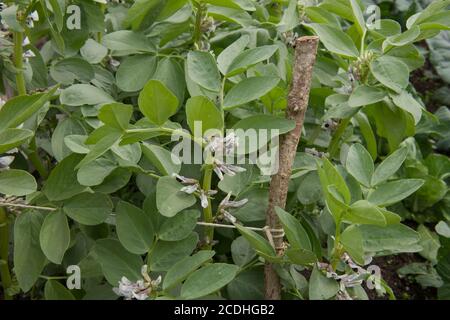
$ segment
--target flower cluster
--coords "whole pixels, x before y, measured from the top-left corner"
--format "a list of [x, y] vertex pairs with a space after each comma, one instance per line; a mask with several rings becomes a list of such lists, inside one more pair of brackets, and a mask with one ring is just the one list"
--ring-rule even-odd
[[[339, 281], [339, 291], [336, 297], [339, 300], [352, 300], [352, 298], [348, 292], [347, 293], [347, 288], [350, 288], [361, 285], [363, 282], [372, 276], [372, 273], [356, 264], [347, 253], [344, 253], [342, 259], [344, 263], [354, 271], [354, 273], [350, 274], [345, 273], [341, 275], [337, 274], [328, 263], [324, 263], [320, 262], [317, 263], [318, 268], [326, 271], [327, 278], [331, 278]], [[372, 261], [369, 260], [364, 263], [368, 264]]]
[[149, 297], [151, 293], [157, 289], [162, 279], [160, 275], [156, 280], [152, 280], [148, 274], [147, 269], [147, 265], [144, 265], [141, 270], [142, 277], [144, 278], [134, 282], [131, 281], [124, 276], [121, 279], [118, 284], [118, 287], [114, 287], [113, 290], [116, 294], [123, 297], [127, 300], [133, 300], [131, 299], [141, 300], [145, 300]]
[[238, 146], [238, 138], [233, 132], [225, 137], [217, 136], [212, 137], [204, 150], [211, 152], [214, 157], [213, 162], [214, 171], [221, 181], [225, 175], [233, 176], [237, 173], [246, 171], [246, 169], [241, 167], [225, 163], [221, 160], [226, 156], [232, 155], [234, 151]]

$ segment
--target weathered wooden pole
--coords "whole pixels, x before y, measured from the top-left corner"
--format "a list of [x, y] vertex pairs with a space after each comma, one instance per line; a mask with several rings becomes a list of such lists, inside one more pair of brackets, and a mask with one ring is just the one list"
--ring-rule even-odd
[[[273, 229], [278, 229], [282, 228], [275, 212], [275, 207], [285, 208], [292, 165], [295, 157], [304, 122], [305, 114], [307, 109], [314, 65], [316, 60], [317, 50], [320, 39], [316, 36], [305, 36], [297, 39], [295, 43], [295, 58], [293, 72], [293, 78], [287, 104], [286, 115], [287, 119], [295, 120], [296, 124], [295, 129], [281, 137], [279, 155], [279, 169], [276, 175], [272, 176], [269, 195], [269, 204], [266, 216], [266, 225]], [[278, 300], [281, 298], [281, 286], [279, 277], [272, 264], [267, 263], [265, 267], [265, 299]], [[283, 238], [274, 238], [274, 244], [278, 255], [282, 251]]]

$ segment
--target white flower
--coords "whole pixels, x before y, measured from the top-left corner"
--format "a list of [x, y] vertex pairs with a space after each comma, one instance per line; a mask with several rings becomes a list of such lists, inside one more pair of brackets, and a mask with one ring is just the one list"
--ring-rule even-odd
[[125, 277], [122, 277], [118, 284], [118, 287], [114, 287], [113, 290], [117, 295], [122, 296], [127, 300], [135, 299], [138, 300], [145, 300], [148, 298], [152, 291], [157, 289], [162, 280], [161, 276], [154, 280], [152, 280], [148, 274], [147, 269], [147, 265], [144, 265], [141, 269], [141, 273], [144, 278], [134, 282], [131, 281]]
[[0, 97], [0, 109], [7, 101], [8, 100], [4, 100], [3, 97]]
[[219, 205], [220, 210], [221, 209], [234, 208], [238, 208], [245, 205], [248, 201], [246, 198], [238, 201], [230, 201], [231, 193], [230, 191], [224, 199], [223, 199]]
[[184, 192], [188, 194], [192, 194], [196, 192], [199, 188], [199, 185], [198, 184], [195, 184], [191, 185], [185, 186], [180, 189], [180, 191]]
[[28, 27], [33, 28], [34, 26], [34, 21], [39, 21], [39, 15], [37, 11], [33, 11], [28, 15], [26, 19], [26, 23]]
[[151, 291], [151, 288], [145, 285], [143, 280], [139, 280], [136, 282], [132, 282], [125, 277], [122, 277], [117, 288], [113, 288], [113, 290], [117, 295], [122, 296], [127, 300], [135, 299], [139, 300], [143, 300], [147, 299]]
[[228, 155], [232, 153], [238, 145], [239, 140], [237, 136], [233, 132], [228, 135], [224, 138], [220, 136], [213, 136], [208, 144], [205, 149], [210, 151], [216, 155]]
[[2, 156], [4, 157], [0, 157], [0, 170], [7, 169], [8, 169], [10, 164], [14, 161], [15, 157], [13, 156]]
[[237, 201], [230, 201], [231, 193], [230, 191], [227, 195], [221, 202], [218, 209], [225, 219], [234, 224], [237, 220], [232, 214], [227, 211], [228, 208], [238, 208], [244, 206], [248, 201], [248, 199], [244, 199]]
[[208, 204], [208, 200], [209, 196], [214, 195], [218, 192], [215, 190], [210, 190], [207, 192], [203, 191], [205, 190], [200, 190], [200, 195], [201, 205], [203, 208], [207, 208], [209, 203]]
[[27, 37], [25, 37], [22, 43], [22, 46], [25, 46], [30, 44], [29, 38]]
[[27, 50], [27, 51], [23, 53], [23, 57], [26, 59], [30, 58], [35, 57], [35, 55], [33, 51], [29, 50]]
[[234, 165], [226, 164], [217, 159], [214, 159], [213, 166], [214, 164], [214, 171], [221, 181], [222, 179], [223, 181], [223, 174], [230, 175], [228, 176], [233, 176], [237, 173], [243, 172], [247, 169], [240, 167]]
[[109, 62], [112, 67], [114, 68], [118, 68], [120, 65], [120, 61], [116, 60], [112, 58], [111, 58]]

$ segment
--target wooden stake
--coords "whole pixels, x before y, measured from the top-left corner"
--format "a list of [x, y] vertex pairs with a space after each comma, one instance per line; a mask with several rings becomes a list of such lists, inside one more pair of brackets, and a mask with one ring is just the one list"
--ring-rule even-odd
[[[269, 204], [266, 216], [266, 225], [271, 229], [278, 229], [282, 228], [275, 212], [275, 207], [285, 208], [292, 165], [297, 151], [297, 146], [300, 139], [308, 103], [313, 71], [313, 67], [315, 63], [319, 39], [317, 36], [305, 36], [297, 39], [295, 45], [295, 59], [293, 73], [293, 79], [290, 92], [288, 98], [288, 105], [286, 111], [286, 119], [296, 120], [296, 128], [282, 137], [280, 142], [279, 161], [279, 169], [277, 174], [272, 177], [270, 185], [269, 200]], [[271, 300], [279, 300], [281, 297], [281, 286], [279, 277], [272, 264], [268, 263], [265, 266], [265, 298]], [[281, 253], [283, 238], [274, 238], [275, 246], [277, 249], [277, 255]]]

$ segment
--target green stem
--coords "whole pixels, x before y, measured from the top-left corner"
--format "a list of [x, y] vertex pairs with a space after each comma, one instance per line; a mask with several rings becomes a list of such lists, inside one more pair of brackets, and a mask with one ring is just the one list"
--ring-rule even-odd
[[31, 149], [27, 154], [28, 158], [43, 179], [46, 179], [48, 176], [48, 171], [46, 167], [44, 165], [38, 154], [38, 149], [36, 143], [35, 137], [33, 137], [30, 143], [30, 149]]
[[350, 122], [351, 118], [347, 118], [341, 120], [336, 131], [333, 136], [329, 146], [329, 150], [328, 151], [330, 155], [330, 159], [332, 159], [336, 154], [338, 150], [340, 140], [345, 131], [345, 130]]
[[12, 296], [8, 295], [8, 290], [11, 286], [12, 282], [11, 280], [11, 276], [8, 263], [9, 249], [9, 228], [7, 212], [5, 209], [0, 207], [0, 277], [2, 281], [2, 285], [4, 290], [4, 300], [12, 300]]
[[340, 260], [341, 254], [341, 246], [340, 242], [341, 234], [341, 224], [340, 220], [336, 222], [335, 238], [334, 241], [333, 254], [332, 258], [331, 263], [333, 270], [336, 270], [336, 268]]
[[194, 28], [193, 41], [196, 48], [198, 51], [201, 47], [201, 39], [202, 33], [201, 26], [205, 10], [205, 6], [203, 2], [203, 1], [198, 2], [194, 1], [194, 4], [196, 4], [197, 9]]
[[[203, 180], [203, 185], [202, 187], [206, 194], [211, 188], [212, 174], [213, 170], [212, 166], [209, 165], [205, 168]], [[208, 223], [212, 223], [213, 221], [213, 215], [211, 201], [208, 197], [208, 206], [203, 210], [204, 216], [204, 221]], [[212, 243], [214, 235], [214, 228], [212, 227], [207, 227], [206, 226], [205, 231], [206, 238], [208, 242], [206, 248], [209, 251], [212, 247]]]
[[14, 43], [14, 64], [17, 70], [16, 71], [16, 83], [18, 95], [25, 95], [26, 93], [26, 88], [24, 76], [23, 71], [23, 49], [22, 45], [23, 41], [23, 33], [21, 32], [15, 32], [13, 33]]

